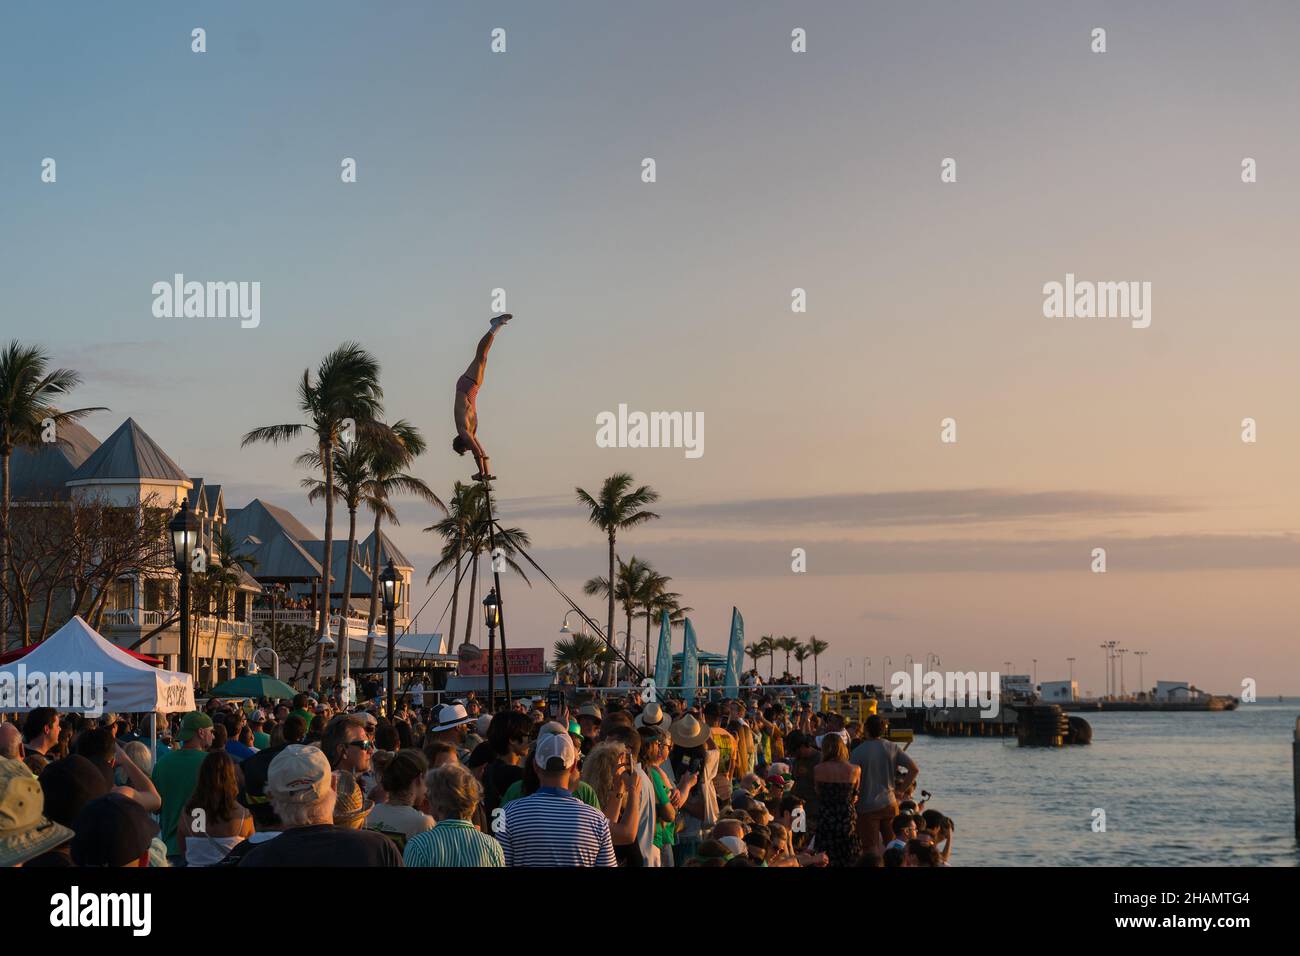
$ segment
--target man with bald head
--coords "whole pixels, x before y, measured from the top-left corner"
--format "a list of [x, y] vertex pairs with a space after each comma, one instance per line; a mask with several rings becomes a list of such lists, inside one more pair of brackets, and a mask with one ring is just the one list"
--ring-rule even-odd
[[21, 731], [16, 725], [9, 721], [0, 722], [0, 757], [21, 760], [25, 757]]

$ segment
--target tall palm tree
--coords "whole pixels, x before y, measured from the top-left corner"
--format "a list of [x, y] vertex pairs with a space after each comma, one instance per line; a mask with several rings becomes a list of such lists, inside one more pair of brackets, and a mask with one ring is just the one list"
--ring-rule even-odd
[[459, 593], [461, 582], [461, 562], [469, 543], [472, 515], [479, 506], [473, 499], [482, 494], [482, 486], [476, 483], [467, 485], [457, 480], [454, 485], [445, 517], [423, 531], [439, 535], [444, 542], [440, 559], [430, 570], [426, 583], [432, 582], [433, 576], [454, 567], [450, 626], [448, 633], [454, 643], [458, 615]]
[[587, 684], [590, 671], [592, 667], [606, 650], [603, 642], [593, 636], [581, 632], [556, 641], [554, 663], [556, 669], [569, 674], [577, 684]]
[[814, 679], [815, 683], [819, 683], [817, 672], [817, 658], [829, 648], [829, 642], [817, 639], [813, 634], [808, 643], [809, 650], [814, 662]]
[[[40, 447], [45, 420], [54, 421], [56, 439], [59, 424], [76, 421], [92, 412], [106, 410], [100, 406], [60, 411], [50, 403], [74, 390], [82, 381], [78, 372], [68, 369], [49, 369], [49, 355], [39, 346], [25, 346], [13, 339], [0, 353], [0, 582], [7, 582], [9, 571], [9, 538], [11, 487], [11, 455], [16, 447]], [[8, 622], [7, 592], [0, 586], [0, 639], [6, 633]]]
[[359, 439], [371, 432], [382, 414], [383, 391], [379, 381], [379, 362], [356, 342], [345, 342], [322, 359], [313, 382], [310, 370], [304, 370], [298, 389], [299, 409], [308, 421], [257, 427], [243, 436], [241, 447], [258, 442], [277, 444], [294, 440], [305, 432], [311, 432], [316, 441], [315, 450], [323, 472], [325, 514], [322, 571], [324, 595], [316, 628], [318, 673], [330, 608], [334, 502], [334, 449], [338, 444], [346, 422], [351, 421], [357, 430], [350, 438]]
[[771, 648], [761, 640], [749, 644], [745, 648], [745, 654], [752, 659], [753, 668], [756, 672], [760, 659], [771, 654]]
[[624, 658], [626, 666], [630, 668], [631, 649], [631, 628], [635, 610], [642, 600], [647, 583], [654, 571], [634, 555], [626, 562], [618, 558], [618, 573], [612, 593], [608, 580], [602, 576], [593, 577], [584, 584], [584, 593], [594, 596], [611, 596], [622, 604], [626, 619]]
[[[606, 580], [613, 580], [615, 576], [616, 538], [618, 531], [631, 528], [658, 518], [657, 514], [643, 509], [659, 499], [659, 494], [647, 485], [632, 488], [634, 478], [628, 473], [617, 473], [605, 479], [597, 495], [593, 496], [580, 487], [575, 489], [577, 501], [589, 509], [588, 521], [606, 533], [608, 541], [608, 574]], [[608, 609], [606, 638], [612, 646], [614, 639], [615, 594], [611, 588], [608, 594]]]
[[[389, 502], [394, 495], [405, 494], [418, 498], [447, 515], [448, 508], [424, 481], [404, 472], [428, 447], [417, 428], [403, 419], [388, 426], [393, 440], [373, 449], [370, 464], [371, 478], [365, 494], [365, 502], [374, 515], [373, 539], [376, 545], [371, 556], [371, 590], [367, 620], [367, 633], [372, 636], [378, 616], [381, 566], [378, 546], [381, 523], [386, 518], [393, 526], [400, 523]], [[373, 637], [368, 636], [363, 666], [370, 667], [373, 653]]]
[[765, 656], [769, 657], [769, 685], [774, 681], [774, 665], [775, 653], [777, 649], [776, 644], [776, 639], [771, 635], [765, 635], [760, 638], [758, 644], [762, 649]]
[[800, 664], [800, 673], [799, 678], [800, 684], [804, 684], [804, 673], [803, 664], [812, 655], [810, 646], [806, 644], [799, 644], [794, 651], [795, 660]]
[[220, 623], [228, 609], [230, 590], [237, 589], [243, 578], [241, 571], [250, 572], [259, 565], [255, 557], [237, 550], [235, 538], [224, 529], [213, 535], [212, 547], [214, 560], [208, 564], [205, 572], [207, 585], [206, 594], [215, 599], [215, 611], [212, 615], [213, 629], [210, 658], [214, 663], [220, 627]]
[[797, 649], [799, 642], [797, 637], [792, 638], [783, 636], [774, 642], [774, 648], [785, 653], [785, 673], [789, 674], [789, 663], [791, 653]]

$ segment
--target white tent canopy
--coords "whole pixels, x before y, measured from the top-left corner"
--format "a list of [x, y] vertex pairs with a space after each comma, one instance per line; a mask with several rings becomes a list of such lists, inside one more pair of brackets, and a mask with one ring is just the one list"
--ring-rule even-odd
[[[24, 712], [43, 706], [53, 706], [60, 710], [89, 713], [184, 712], [195, 710], [193, 680], [189, 674], [161, 669], [136, 659], [97, 633], [78, 615], [26, 655], [0, 667], [0, 712]], [[34, 691], [34, 680], [45, 682], [45, 691], [38, 696]], [[79, 690], [72, 693], [73, 699], [58, 696], [74, 684]], [[102, 699], [96, 700], [90, 689], [95, 689]]]

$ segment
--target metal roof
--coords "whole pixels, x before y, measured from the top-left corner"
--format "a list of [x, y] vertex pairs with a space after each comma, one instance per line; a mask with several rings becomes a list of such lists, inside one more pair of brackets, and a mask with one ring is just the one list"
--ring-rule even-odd
[[391, 557], [396, 567], [414, 569], [414, 565], [397, 547], [389, 536], [381, 529], [379, 533], [379, 561], [371, 563], [371, 553], [374, 548], [375, 535], [374, 531], [357, 545], [356, 560], [362, 566], [374, 566], [382, 569]]
[[242, 508], [227, 510], [227, 530], [238, 539], [251, 534], [266, 542], [274, 539], [278, 533], [284, 533], [296, 541], [317, 540], [316, 536], [290, 512], [286, 509], [255, 498]]
[[15, 447], [10, 460], [11, 474], [11, 498], [15, 500], [38, 497], [68, 497], [65, 484], [101, 443], [90, 432], [76, 422], [67, 422], [56, 427], [60, 441], [31, 448], [21, 446]]
[[70, 478], [70, 482], [85, 482], [119, 480], [151, 480], [189, 483], [189, 478], [147, 433], [132, 418], [128, 419], [96, 449], [76, 470]]

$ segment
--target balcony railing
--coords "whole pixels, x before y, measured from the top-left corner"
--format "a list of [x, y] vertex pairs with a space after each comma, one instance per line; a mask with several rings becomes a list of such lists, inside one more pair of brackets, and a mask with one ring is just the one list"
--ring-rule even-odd
[[[103, 615], [104, 625], [110, 627], [127, 627], [154, 628], [160, 626], [175, 613], [137, 608], [127, 608], [107, 611]], [[248, 638], [252, 636], [252, 623], [218, 618], [208, 615], [197, 615], [191, 619], [196, 634], [210, 634], [214, 628], [219, 636]]]
[[[277, 624], [314, 627], [317, 621], [317, 614], [309, 609], [276, 609], [274, 619]], [[348, 614], [348, 635], [365, 635], [367, 631], [367, 614], [352, 609]], [[270, 609], [256, 609], [251, 612], [252, 624], [268, 627], [272, 620], [272, 613]], [[336, 634], [341, 617], [336, 613], [330, 615], [329, 631]], [[404, 627], [407, 622], [399, 613], [395, 619], [397, 626]], [[381, 616], [376, 622], [376, 630], [383, 630], [383, 619], [381, 610]]]

